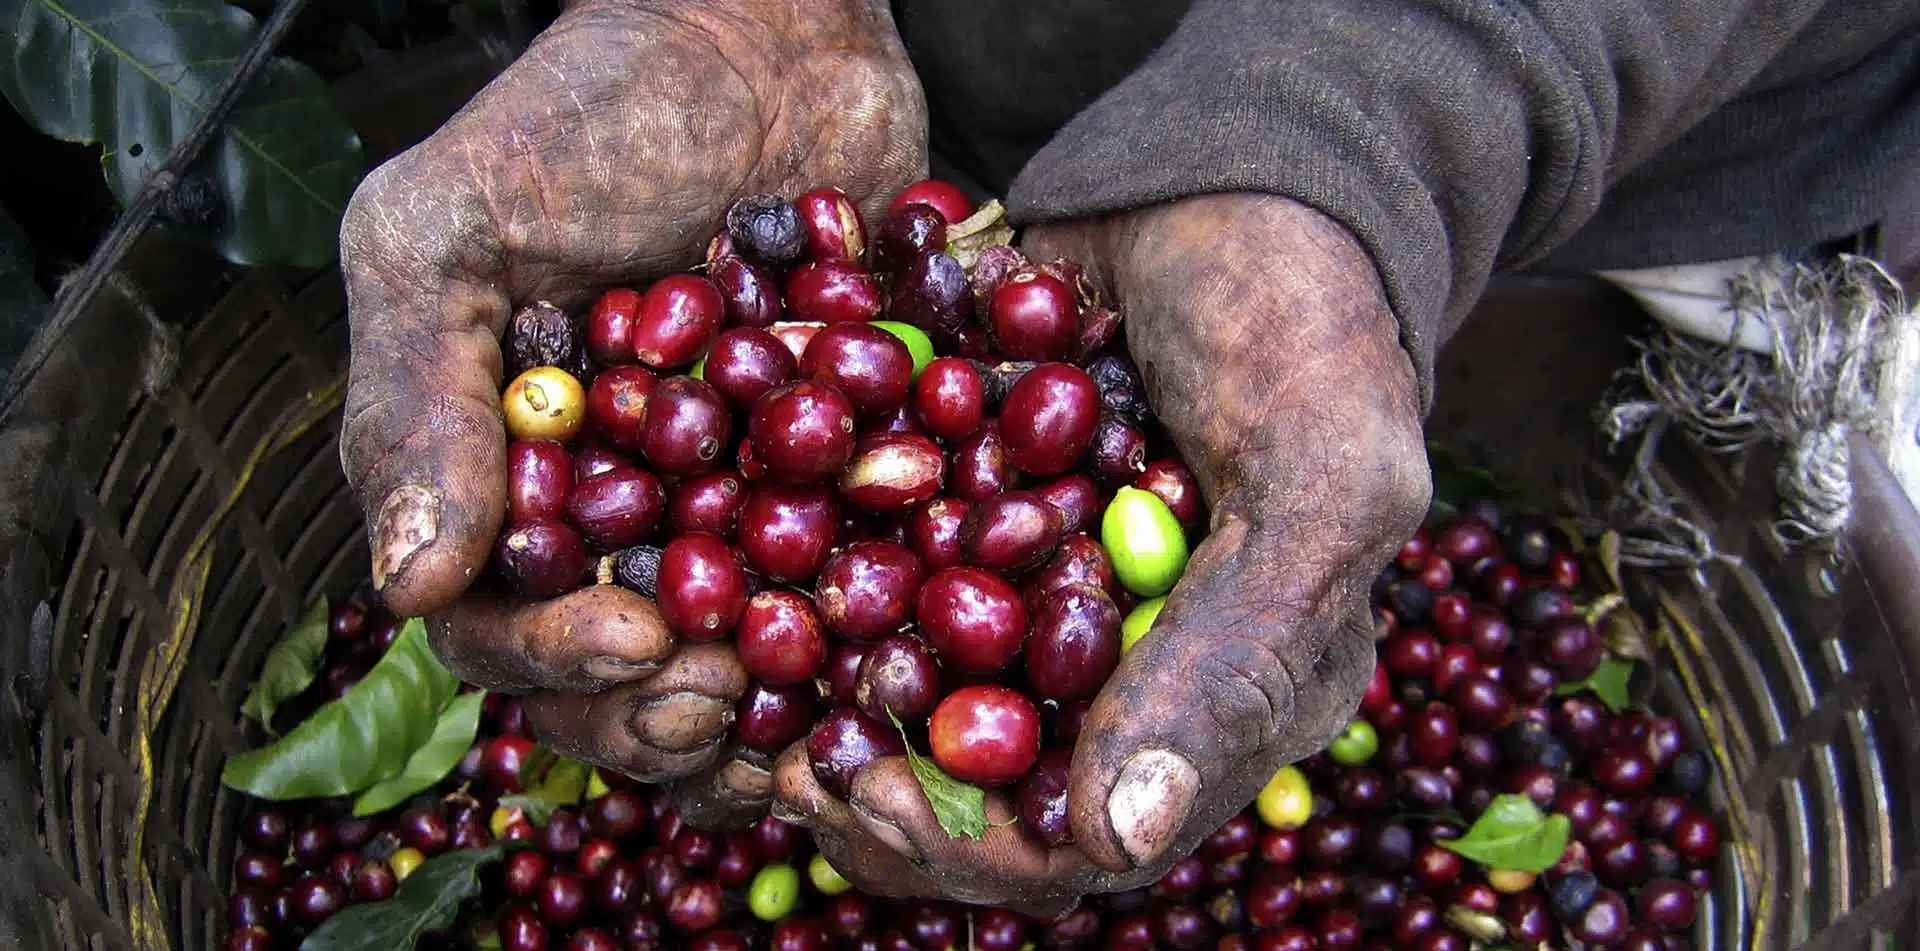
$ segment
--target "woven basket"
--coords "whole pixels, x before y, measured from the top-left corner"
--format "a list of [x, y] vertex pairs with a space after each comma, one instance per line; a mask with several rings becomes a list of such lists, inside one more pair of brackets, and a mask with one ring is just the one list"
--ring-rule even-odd
[[[0, 607], [8, 630], [0, 649], [0, 854], [12, 874], [0, 879], [0, 949], [212, 949], [220, 940], [239, 799], [218, 784], [223, 759], [251, 744], [236, 710], [272, 638], [313, 596], [350, 590], [366, 576], [365, 538], [336, 457], [346, 333], [338, 275], [235, 274], [160, 235], [149, 235], [127, 268], [132, 295], [106, 294], [29, 386], [30, 416], [0, 428]], [[1852, 569], [1782, 555], [1766, 540], [1767, 480], [1677, 446], [1663, 474], [1730, 557], [1694, 577], [1640, 579], [1627, 593], [1651, 609], [1665, 593], [1675, 635], [1663, 655], [1656, 704], [1694, 714], [1694, 730], [1722, 759], [1721, 801], [1736, 837], [1701, 931], [1704, 948], [1912, 947], [1920, 824], [1920, 517], [1866, 465]], [[1605, 468], [1592, 466], [1586, 410], [1623, 354], [1622, 301], [1589, 293], [1543, 297], [1538, 287], [1501, 289], [1447, 353], [1437, 435], [1504, 462], [1502, 470], [1539, 498], [1604, 487]], [[379, 155], [430, 128], [487, 77], [484, 62], [463, 71], [431, 57], [433, 76], [410, 85], [384, 73], [379, 88], [405, 90], [406, 104], [371, 98], [354, 114], [399, 119], [367, 137]], [[1511, 367], [1514, 352], [1538, 354], [1532, 374]], [[1552, 324], [1537, 317], [1544, 305], [1560, 311]]]

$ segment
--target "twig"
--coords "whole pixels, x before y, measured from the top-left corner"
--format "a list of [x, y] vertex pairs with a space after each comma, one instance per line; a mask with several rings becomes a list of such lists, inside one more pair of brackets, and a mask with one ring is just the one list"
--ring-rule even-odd
[[220, 132], [228, 115], [270, 60], [308, 0], [281, 0], [193, 128], [173, 149], [164, 165], [150, 177], [88, 259], [82, 270], [63, 283], [56, 300], [56, 308], [35, 334], [0, 392], [0, 420], [10, 417], [28, 381], [38, 372], [84, 310], [91, 304], [112, 273], [151, 224], [162, 200]]

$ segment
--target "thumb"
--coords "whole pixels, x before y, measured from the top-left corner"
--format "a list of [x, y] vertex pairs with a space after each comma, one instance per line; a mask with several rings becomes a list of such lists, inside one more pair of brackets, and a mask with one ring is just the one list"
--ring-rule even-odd
[[1310, 754], [1335, 734], [1361, 699], [1371, 661], [1370, 625], [1364, 624], [1366, 588], [1355, 584], [1344, 565], [1283, 558], [1282, 549], [1258, 538], [1246, 519], [1223, 507], [1208, 540], [1201, 545], [1150, 633], [1134, 646], [1087, 714], [1070, 772], [1069, 801], [1074, 840], [1091, 861], [1116, 873], [1142, 868], [1185, 853], [1250, 800], [1279, 766]]
[[369, 522], [373, 583], [400, 616], [420, 616], [440, 610], [464, 592], [485, 566], [505, 512], [505, 433], [499, 404], [502, 364], [499, 342], [510, 303], [495, 283], [464, 280], [459, 259], [488, 260], [487, 248], [497, 246], [476, 204], [456, 196], [436, 196], [409, 186], [408, 156], [403, 155], [369, 175], [356, 193], [343, 222], [341, 266], [346, 279], [351, 335], [351, 363], [341, 445], [341, 464]]

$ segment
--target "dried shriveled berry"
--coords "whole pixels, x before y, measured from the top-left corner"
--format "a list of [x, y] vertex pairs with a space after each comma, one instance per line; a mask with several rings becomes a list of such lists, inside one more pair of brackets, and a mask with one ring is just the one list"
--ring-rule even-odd
[[737, 200], [728, 210], [725, 220], [727, 232], [736, 249], [756, 260], [777, 265], [796, 263], [807, 252], [807, 231], [796, 208], [782, 198], [772, 195], [752, 195]]
[[510, 320], [505, 339], [506, 373], [512, 377], [538, 366], [556, 366], [577, 374], [584, 373], [586, 366], [583, 333], [576, 321], [555, 305], [546, 301], [536, 301], [517, 310]]

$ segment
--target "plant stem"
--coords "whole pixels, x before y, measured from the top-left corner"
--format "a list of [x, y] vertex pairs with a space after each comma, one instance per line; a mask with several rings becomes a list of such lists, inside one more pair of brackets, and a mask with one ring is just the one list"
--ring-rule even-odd
[[151, 225], [162, 200], [220, 132], [226, 118], [270, 60], [308, 0], [281, 0], [193, 128], [174, 148], [163, 165], [146, 182], [137, 196], [122, 212], [81, 269], [61, 284], [54, 311], [41, 325], [7, 379], [4, 391], [0, 391], [0, 419], [10, 418], [28, 380], [32, 379], [97, 295], [128, 252]]

